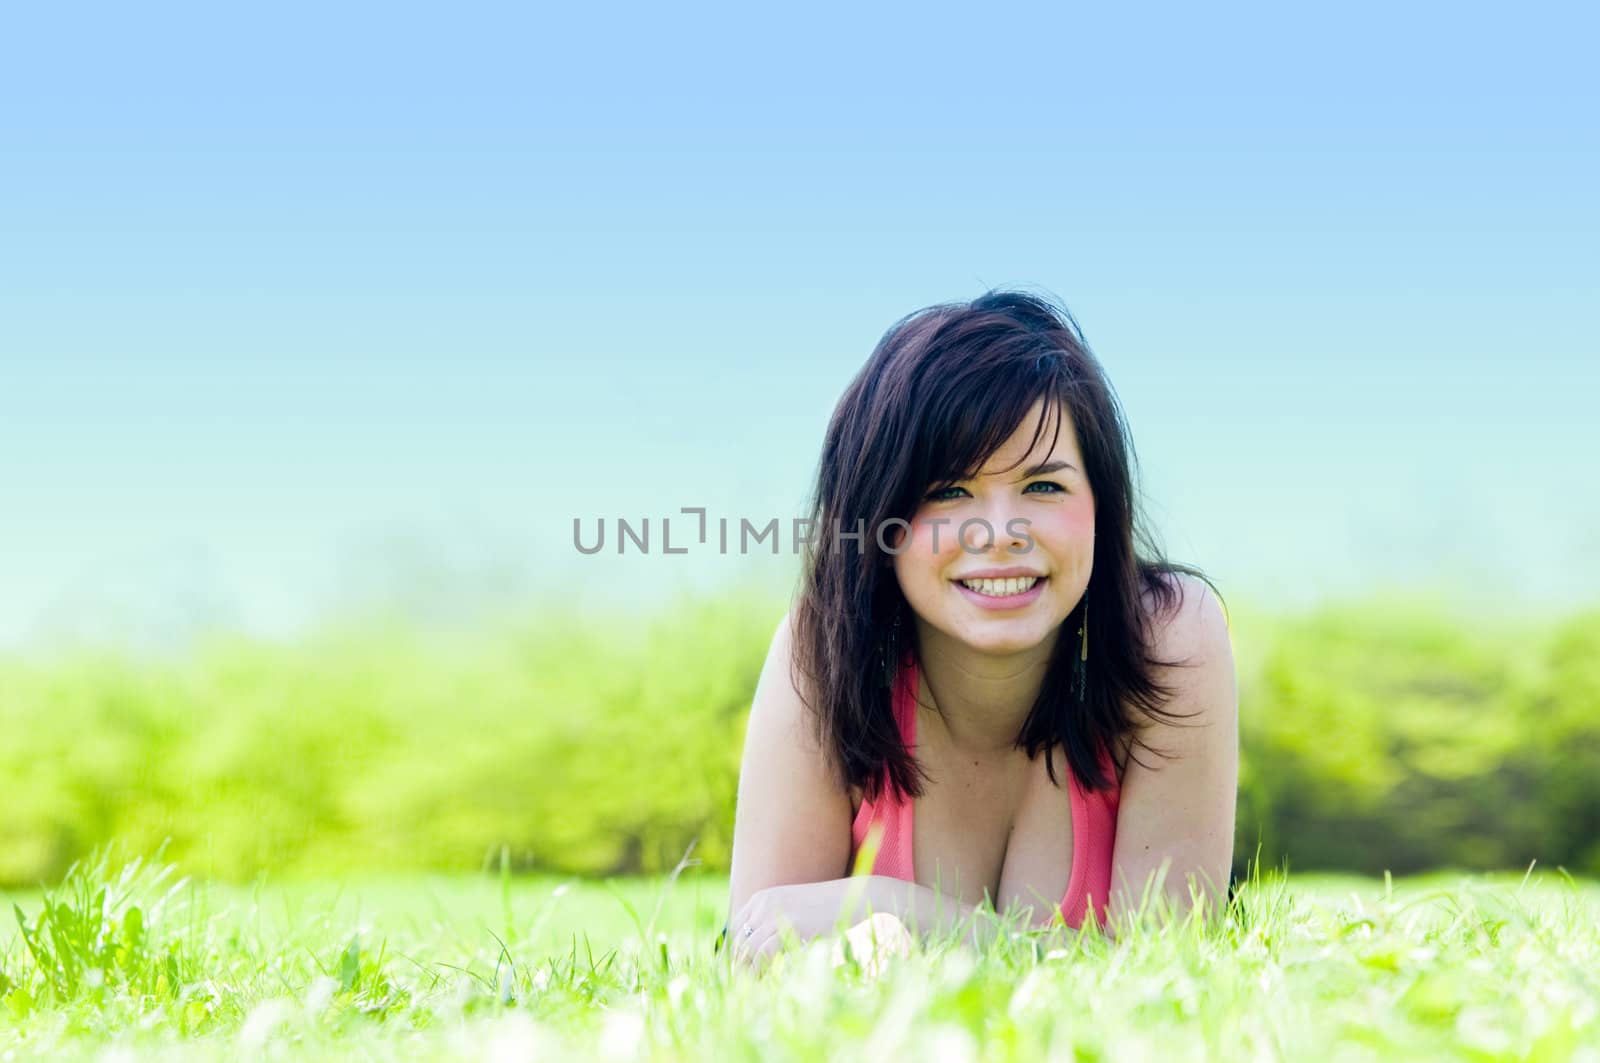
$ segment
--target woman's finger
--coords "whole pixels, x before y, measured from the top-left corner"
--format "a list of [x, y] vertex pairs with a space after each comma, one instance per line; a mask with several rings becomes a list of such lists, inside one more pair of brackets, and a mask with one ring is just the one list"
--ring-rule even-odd
[[730, 942], [734, 961], [748, 966], [753, 958], [755, 944], [765, 939], [765, 934], [762, 928], [746, 923], [737, 923], [730, 926]]
[[728, 936], [732, 942], [744, 938], [746, 927], [759, 926], [763, 921], [757, 905], [764, 891], [758, 891], [749, 898], [733, 916], [727, 925]]
[[775, 930], [769, 932], [763, 936], [758, 932], [756, 943], [749, 953], [749, 967], [758, 972], [764, 970], [770, 963], [781, 947], [781, 938], [779, 932]]
[[781, 927], [754, 927], [754, 933], [741, 942], [735, 955], [737, 961], [743, 964], [749, 969], [758, 971], [765, 967], [781, 946]]

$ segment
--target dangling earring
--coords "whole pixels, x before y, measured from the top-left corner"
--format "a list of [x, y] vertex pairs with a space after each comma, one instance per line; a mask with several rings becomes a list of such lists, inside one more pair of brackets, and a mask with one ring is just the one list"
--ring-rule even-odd
[[1076, 687], [1077, 699], [1081, 704], [1086, 698], [1087, 625], [1088, 597], [1086, 592], [1084, 597], [1083, 614], [1077, 633], [1081, 636], [1080, 652], [1074, 663], [1074, 686]]
[[897, 605], [893, 622], [879, 649], [881, 676], [881, 685], [887, 689], [893, 689], [899, 663], [898, 640], [901, 621], [901, 611]]

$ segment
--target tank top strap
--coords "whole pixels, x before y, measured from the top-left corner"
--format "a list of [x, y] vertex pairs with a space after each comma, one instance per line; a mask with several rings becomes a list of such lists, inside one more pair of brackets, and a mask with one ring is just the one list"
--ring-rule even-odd
[[[901, 799], [885, 784], [876, 801], [863, 799], [852, 826], [851, 864], [853, 873], [862, 846], [872, 824], [881, 826], [880, 845], [874, 864], [862, 873], [883, 875], [909, 881], [914, 879], [914, 860], [912, 850], [912, 806], [910, 801]], [[908, 651], [902, 655], [891, 692], [891, 710], [902, 741], [909, 747], [915, 747], [917, 678], [914, 653]]]

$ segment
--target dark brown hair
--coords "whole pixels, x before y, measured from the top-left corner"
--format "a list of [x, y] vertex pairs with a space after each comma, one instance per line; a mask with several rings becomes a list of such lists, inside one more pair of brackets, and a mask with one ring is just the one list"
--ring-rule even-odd
[[[1160, 708], [1174, 692], [1154, 679], [1153, 668], [1180, 664], [1150, 658], [1142, 597], [1153, 594], [1159, 616], [1181, 598], [1181, 587], [1168, 574], [1185, 573], [1212, 584], [1198, 569], [1165, 561], [1136, 512], [1136, 459], [1119, 402], [1071, 313], [1044, 298], [1016, 291], [992, 290], [968, 303], [941, 303], [910, 314], [891, 326], [842, 396], [828, 426], [809, 509], [813, 529], [791, 618], [795, 668], [804, 674], [819, 745], [831, 752], [837, 781], [877, 800], [887, 784], [901, 795], [920, 796], [925, 774], [899, 736], [879, 664], [890, 626], [909, 609], [876, 529], [910, 519], [933, 486], [972, 477], [1012, 434], [1038, 399], [1047, 403], [1035, 444], [1057, 401], [1075, 426], [1095, 506], [1094, 556], [1088, 590], [1066, 622], [1074, 630], [1085, 606], [1091, 614], [1087, 687], [1083, 702], [1071, 694], [1072, 667], [1078, 638], [1059, 637], [1042, 686], [1015, 745], [1031, 757], [1044, 750], [1049, 777], [1056, 782], [1049, 751], [1059, 742], [1080, 785], [1102, 791], [1115, 782], [1101, 773], [1098, 752], [1129, 732], [1145, 749], [1125, 705], [1151, 716], [1181, 717]], [[900, 653], [917, 653], [913, 624], [901, 622]], [[835, 535], [863, 529], [861, 539]]]

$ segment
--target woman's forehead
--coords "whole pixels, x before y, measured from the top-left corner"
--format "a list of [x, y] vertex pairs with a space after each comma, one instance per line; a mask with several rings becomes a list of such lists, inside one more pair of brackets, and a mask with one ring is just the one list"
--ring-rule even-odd
[[1047, 405], [1041, 399], [1001, 446], [982, 463], [979, 475], [999, 475], [1052, 461], [1066, 461], [1081, 468], [1076, 439], [1070, 412], [1059, 402]]

